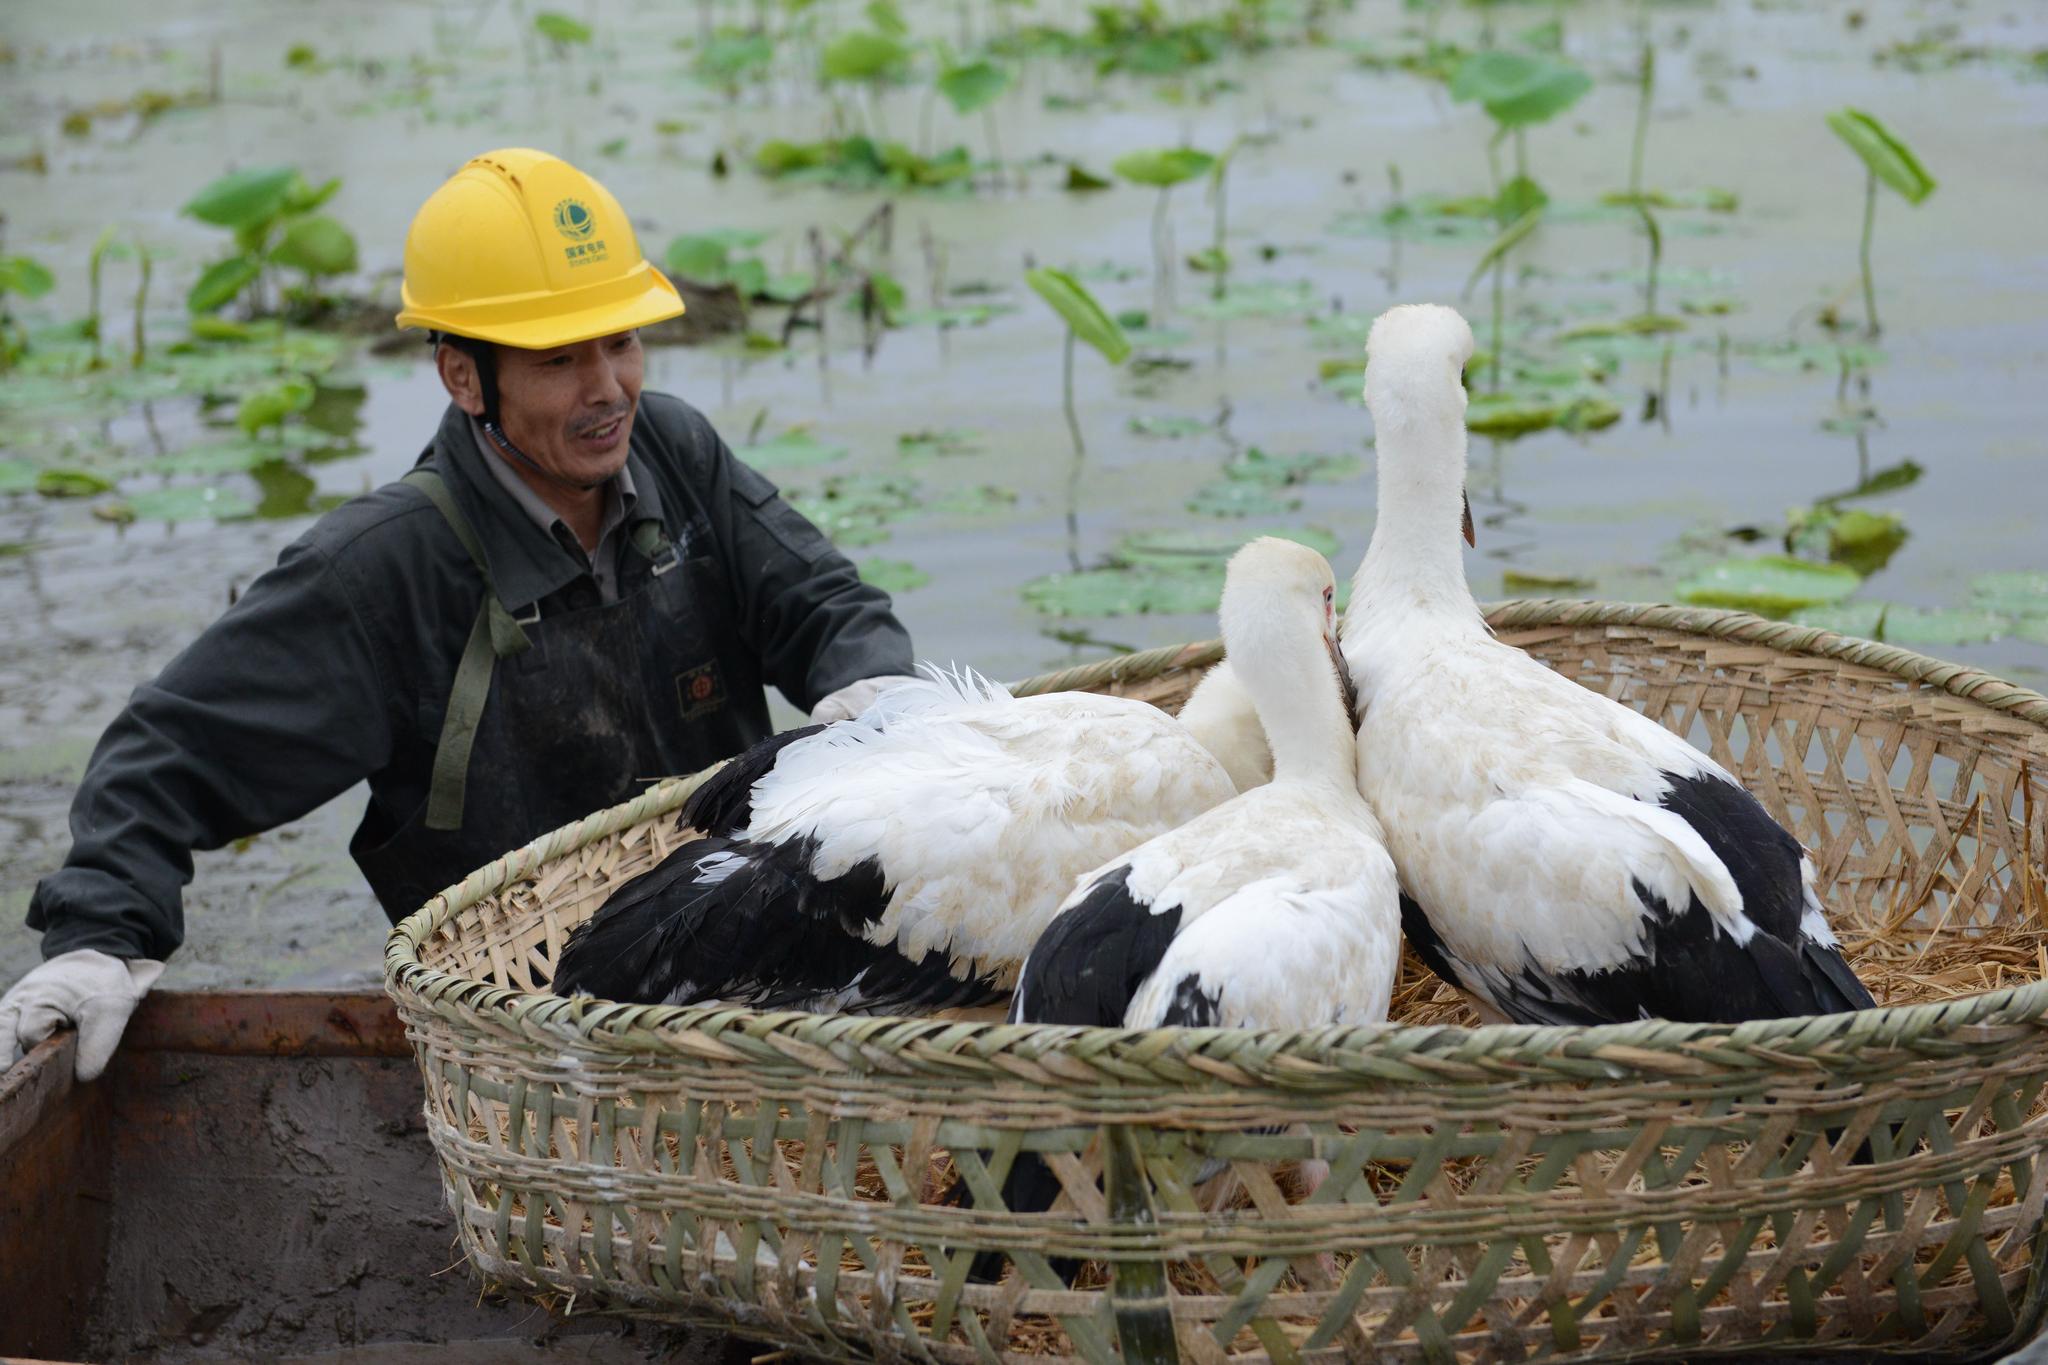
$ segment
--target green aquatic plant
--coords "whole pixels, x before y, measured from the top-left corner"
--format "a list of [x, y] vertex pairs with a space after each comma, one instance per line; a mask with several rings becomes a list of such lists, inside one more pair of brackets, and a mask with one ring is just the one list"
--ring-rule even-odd
[[1303, 498], [1292, 491], [1308, 483], [1336, 482], [1357, 475], [1361, 464], [1353, 457], [1308, 451], [1292, 455], [1273, 455], [1254, 445], [1231, 458], [1222, 469], [1223, 478], [1197, 488], [1187, 503], [1188, 509], [1203, 515], [1234, 518], [1278, 515], [1298, 509]]
[[979, 433], [971, 429], [957, 428], [933, 428], [900, 433], [895, 444], [899, 458], [911, 460], [965, 456], [981, 453], [984, 447]]
[[1496, 219], [1504, 224], [1542, 203], [1546, 197], [1529, 172], [1525, 130], [1553, 118], [1570, 108], [1592, 88], [1591, 77], [1568, 61], [1547, 54], [1491, 49], [1468, 56], [1452, 75], [1450, 89], [1454, 102], [1478, 102], [1497, 128], [1488, 146], [1490, 167], [1500, 141], [1513, 137], [1517, 174], [1503, 186], [1495, 168]]
[[[915, 50], [899, 36], [880, 29], [856, 29], [841, 33], [822, 49], [818, 74], [824, 85], [852, 84], [866, 93], [867, 127], [875, 135], [884, 135], [877, 92], [879, 87], [901, 80], [908, 70]], [[837, 121], [837, 107], [835, 102], [835, 125]]]
[[274, 436], [281, 435], [283, 426], [289, 418], [310, 408], [314, 400], [315, 388], [311, 381], [300, 377], [294, 377], [247, 395], [238, 406], [235, 418], [237, 426], [246, 434], [253, 437], [267, 430]]
[[1829, 128], [1856, 154], [1866, 168], [1866, 190], [1859, 249], [1859, 263], [1866, 310], [1866, 335], [1873, 338], [1880, 334], [1871, 261], [1871, 250], [1878, 184], [1882, 182], [1915, 207], [1933, 193], [1938, 186], [1906, 144], [1871, 114], [1852, 108], [1844, 108], [1826, 116]]
[[1974, 607], [1928, 608], [1873, 599], [1856, 599], [1795, 610], [1788, 618], [1798, 624], [1814, 626], [1840, 633], [1915, 648], [1984, 643], [2014, 634], [2025, 635], [2025, 623], [1995, 612]]
[[103, 365], [101, 301], [103, 266], [109, 255], [118, 253], [117, 230], [110, 225], [102, 230], [88, 256], [88, 302], [87, 315], [80, 328], [90, 344], [89, 368], [97, 369]]
[[1214, 212], [1212, 242], [1209, 247], [1190, 256], [1188, 262], [1191, 268], [1211, 274], [1213, 278], [1211, 297], [1220, 300], [1223, 296], [1231, 263], [1227, 247], [1227, 176], [1231, 162], [1244, 144], [1244, 138], [1240, 137], [1233, 140], [1213, 161], [1207, 173], [1207, 195]]
[[1595, 587], [1595, 581], [1583, 576], [1568, 574], [1552, 574], [1523, 569], [1507, 568], [1502, 573], [1502, 587], [1504, 592], [1513, 596], [1548, 596], [1581, 594]]
[[800, 494], [791, 499], [794, 506], [840, 547], [857, 547], [879, 543], [891, 538], [891, 523], [919, 509], [923, 499], [917, 480], [897, 476], [852, 473], [827, 477], [816, 494]]
[[1643, 197], [1642, 173], [1655, 84], [1655, 47], [1645, 40], [1639, 55], [1637, 79], [1638, 104], [1632, 137], [1627, 193], [1633, 201]]
[[102, 307], [102, 285], [105, 263], [108, 259], [127, 259], [132, 253], [139, 261], [137, 290], [134, 301], [132, 368], [141, 368], [146, 352], [146, 307], [152, 264], [149, 252], [138, 244], [133, 251], [119, 240], [117, 230], [109, 225], [97, 238], [88, 256], [88, 299], [87, 314], [80, 324], [80, 331], [91, 346], [86, 368], [96, 370], [104, 366], [104, 325]]
[[762, 229], [719, 229], [706, 232], [680, 235], [669, 241], [662, 260], [671, 274], [711, 288], [730, 285], [744, 300], [764, 299], [776, 303], [790, 303], [810, 293], [816, 282], [810, 272], [771, 272], [766, 263], [752, 251], [771, 235]]
[[1468, 406], [1466, 428], [1474, 434], [1511, 438], [1553, 428], [1575, 433], [1603, 429], [1620, 421], [1620, 407], [1603, 395], [1591, 393], [1558, 394], [1538, 389], [1526, 392], [1498, 391], [1473, 396]]
[[945, 67], [935, 78], [935, 87], [959, 115], [966, 116], [981, 111], [991, 105], [1014, 84], [1014, 75], [1007, 69], [984, 58]]
[[736, 96], [742, 83], [764, 77], [772, 65], [775, 54], [774, 40], [764, 31], [721, 27], [697, 49], [692, 61], [692, 72], [699, 80], [718, 86], [730, 97]]
[[1154, 257], [1154, 309], [1151, 321], [1154, 326], [1163, 326], [1170, 310], [1173, 252], [1168, 211], [1173, 187], [1207, 174], [1217, 161], [1211, 154], [1187, 147], [1139, 151], [1127, 154], [1114, 161], [1112, 171], [1122, 179], [1158, 190], [1152, 222], [1152, 242]]
[[[1526, 129], [1557, 117], [1592, 89], [1591, 77], [1569, 62], [1545, 52], [1527, 52], [1488, 48], [1466, 57], [1451, 75], [1450, 92], [1454, 101], [1479, 103], [1496, 128], [1487, 149], [1494, 191], [1491, 215], [1499, 230], [1466, 284], [1466, 294], [1489, 267], [1493, 272], [1491, 303], [1490, 388], [1499, 389], [1505, 257], [1533, 231], [1550, 199], [1529, 170]], [[1515, 174], [1502, 184], [1497, 161], [1498, 144], [1511, 137], [1514, 145]]]
[[1678, 585], [1677, 594], [1684, 601], [1701, 605], [1734, 607], [1774, 616], [1847, 598], [1856, 591], [1863, 577], [1851, 567], [1777, 555], [1730, 559], [1709, 567]]
[[751, 442], [738, 448], [734, 454], [746, 463], [759, 468], [781, 470], [810, 467], [836, 462], [847, 457], [848, 447], [821, 443], [807, 426], [797, 426], [765, 441]]
[[1495, 392], [1499, 390], [1505, 264], [1508, 255], [1532, 233], [1542, 219], [1544, 207], [1538, 203], [1508, 224], [1487, 247], [1472, 270], [1462, 292], [1462, 297], [1469, 298], [1473, 286], [1490, 270], [1492, 274], [1491, 301], [1491, 335], [1488, 351], [1490, 386]]
[[255, 285], [258, 291], [251, 311], [262, 312], [261, 281], [270, 266], [300, 271], [306, 282], [293, 299], [305, 311], [316, 311], [322, 301], [319, 290], [323, 280], [353, 271], [358, 263], [355, 237], [332, 216], [316, 212], [341, 189], [338, 177], [313, 187], [295, 167], [276, 167], [233, 172], [210, 183], [182, 207], [182, 213], [233, 233], [235, 251], [207, 268], [187, 293], [187, 306], [193, 314], [215, 313]]
[[1452, 75], [1450, 92], [1454, 101], [1478, 101], [1490, 117], [1504, 128], [1524, 127], [1549, 120], [1572, 106], [1592, 88], [1591, 77], [1568, 61], [1548, 54], [1493, 49], [1477, 52], [1463, 60]]
[[91, 471], [69, 468], [53, 468], [39, 471], [33, 487], [39, 495], [51, 498], [78, 498], [94, 496], [111, 491], [115, 485], [111, 479]]
[[532, 26], [535, 33], [550, 43], [558, 57], [565, 55], [572, 46], [588, 46], [595, 36], [590, 26], [570, 16], [554, 11], [542, 11], [535, 15]]
[[914, 50], [898, 36], [872, 29], [842, 32], [823, 49], [820, 59], [820, 75], [823, 81], [871, 84], [897, 78], [908, 65]]
[[1014, 74], [1008, 69], [985, 58], [959, 63], [949, 63], [935, 78], [934, 91], [945, 98], [959, 116], [968, 117], [978, 112], [982, 114], [992, 162], [1000, 166], [1003, 160], [994, 104], [1014, 83]]
[[1134, 4], [1097, 3], [1088, 7], [1089, 25], [1078, 33], [1049, 23], [1007, 25], [990, 46], [1000, 55], [1024, 58], [1050, 56], [1088, 61], [1098, 75], [1121, 73], [1144, 77], [1175, 78], [1233, 55], [1249, 55], [1273, 44], [1266, 30], [1266, 7], [1262, 0], [1236, 0], [1214, 15], [1172, 16], [1158, 0], [1141, 0]]
[[865, 582], [888, 593], [895, 594], [911, 591], [925, 586], [931, 581], [930, 574], [909, 561], [876, 557], [870, 557], [857, 564], [858, 575]]
[[1648, 248], [1642, 317], [1656, 319], [1658, 281], [1663, 245], [1662, 228], [1652, 208], [1659, 203], [1670, 204], [1668, 196], [1646, 194], [1642, 187], [1642, 175], [1649, 121], [1654, 96], [1656, 63], [1654, 46], [1646, 38], [1640, 51], [1637, 78], [1638, 105], [1631, 145], [1628, 185], [1624, 196], [1603, 196], [1604, 201], [1624, 203], [1636, 212], [1643, 227]]
[[1077, 340], [1091, 347], [1113, 366], [1123, 365], [1133, 351], [1129, 339], [1088, 290], [1067, 271], [1042, 266], [1026, 272], [1026, 284], [1046, 302], [1066, 325], [1062, 353], [1062, 402], [1074, 450], [1067, 483], [1067, 510], [1068, 550], [1071, 567], [1079, 571], [1078, 512], [1079, 483], [1086, 459], [1085, 442], [1073, 400], [1073, 367]]
[[147, 355], [146, 335], [146, 321], [148, 298], [153, 268], [152, 256], [147, 246], [138, 242], [135, 247], [138, 264], [138, 279], [133, 305], [133, 320], [131, 369], [142, 369]]
[[10, 368], [28, 349], [27, 331], [13, 314], [11, 299], [38, 299], [54, 289], [55, 277], [49, 269], [31, 257], [18, 255], [0, 256], [0, 369]]
[[1826, 500], [1789, 510], [1782, 540], [1787, 553], [1844, 565], [1867, 577], [1883, 568], [1908, 539], [1908, 530], [1899, 514], [1844, 507]]
[[1327, 556], [1336, 554], [1340, 543], [1328, 531], [1315, 527], [1245, 526], [1233, 523], [1131, 534], [1121, 538], [1103, 566], [1048, 575], [1025, 584], [1022, 597], [1038, 613], [1054, 618], [1209, 614], [1217, 610], [1228, 558], [1245, 543], [1262, 536], [1277, 536], [1304, 544]]
[[755, 171], [770, 179], [811, 180], [843, 189], [939, 189], [963, 185], [973, 175], [973, 164], [967, 149], [959, 145], [929, 157], [916, 153], [902, 143], [857, 136], [802, 144], [779, 139], [764, 142], [755, 152]]

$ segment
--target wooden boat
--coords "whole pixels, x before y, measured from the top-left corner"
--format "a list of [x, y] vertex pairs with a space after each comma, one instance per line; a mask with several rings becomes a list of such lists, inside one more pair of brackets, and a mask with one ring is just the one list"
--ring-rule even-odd
[[483, 1299], [457, 1245], [423, 1122], [419, 1078], [403, 1027], [382, 993], [253, 992], [154, 993], [138, 1009], [109, 1072], [90, 1085], [73, 1081], [75, 1036], [64, 1032], [0, 1077], [0, 1359], [112, 1361], [434, 1362], [439, 1365], [548, 1359], [594, 1365], [661, 1360], [717, 1362], [727, 1345], [722, 1336], [586, 1315], [567, 1320], [527, 1300]]

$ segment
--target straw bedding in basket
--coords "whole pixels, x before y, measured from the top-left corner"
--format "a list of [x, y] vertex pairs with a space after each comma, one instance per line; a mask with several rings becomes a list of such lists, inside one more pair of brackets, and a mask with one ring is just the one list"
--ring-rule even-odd
[[[727, 1324], [814, 1356], [900, 1360], [1268, 1361], [1606, 1359], [1864, 1343], [1931, 1358], [1967, 1358], [2028, 1337], [2044, 1311], [2043, 1205], [2048, 1196], [2048, 700], [1984, 675], [1893, 649], [1729, 613], [1591, 603], [1517, 603], [1492, 613], [1502, 637], [1689, 737], [1737, 774], [1814, 852], [1823, 893], [1856, 967], [1886, 1008], [1855, 1015], [1706, 1027], [1651, 1021], [1596, 1029], [1476, 1028], [1454, 995], [1410, 961], [1396, 992], [1396, 1027], [1286, 1035], [1217, 1030], [1135, 1032], [612, 1005], [545, 995], [553, 964], [571, 928], [685, 837], [673, 815], [692, 784], [670, 782], [482, 869], [393, 932], [386, 979], [414, 1038], [446, 1191], [469, 1256], [489, 1279], [573, 1305]], [[1191, 645], [1068, 671], [1033, 686], [1097, 688], [1177, 706], [1216, 651]], [[1017, 1217], [999, 1208], [1002, 1175], [1025, 1148], [1044, 1155], [1068, 1193], [1053, 1213]], [[1216, 1208], [1188, 1184], [1209, 1157], [1228, 1160], [1236, 1195]], [[967, 1262], [981, 1249], [1007, 1250], [1018, 1268], [998, 1287], [966, 1283]], [[1333, 1172], [1312, 1201], [1292, 1192], [1289, 1165], [1313, 1157]], [[1055, 1255], [1095, 1261], [1070, 1288], [1049, 1267]]]

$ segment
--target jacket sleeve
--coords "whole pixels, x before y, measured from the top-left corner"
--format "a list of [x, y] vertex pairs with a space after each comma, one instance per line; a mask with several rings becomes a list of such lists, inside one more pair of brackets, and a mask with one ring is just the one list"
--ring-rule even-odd
[[70, 811], [72, 847], [63, 867], [39, 882], [29, 905], [28, 926], [44, 931], [44, 957], [89, 947], [123, 958], [164, 958], [183, 942], [182, 890], [193, 874], [192, 853], [295, 820], [382, 766], [393, 748], [392, 691], [357, 608], [325, 552], [301, 541], [152, 681], [138, 688], [98, 742]]
[[762, 664], [762, 675], [805, 712], [833, 691], [864, 678], [914, 672], [909, 634], [894, 615], [889, 595], [861, 580], [853, 564], [809, 521], [783, 500], [772, 481], [737, 459], [706, 419], [691, 413], [706, 485], [698, 490], [731, 570], [743, 632]]

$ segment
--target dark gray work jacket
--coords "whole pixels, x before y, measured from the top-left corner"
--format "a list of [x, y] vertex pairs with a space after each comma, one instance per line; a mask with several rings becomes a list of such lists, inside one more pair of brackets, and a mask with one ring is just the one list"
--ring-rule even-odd
[[697, 770], [770, 733], [763, 685], [774, 684], [800, 709], [856, 679], [910, 670], [910, 642], [889, 604], [763, 476], [737, 460], [700, 412], [667, 394], [643, 393], [628, 460], [638, 494], [619, 564], [619, 602], [606, 607], [588, 568], [542, 531], [490, 475], [465, 414], [451, 406], [419, 466], [437, 472], [484, 556], [496, 594], [531, 646], [496, 661], [468, 760], [460, 829], [430, 829], [424, 814], [457, 668], [485, 602], [484, 578], [448, 521], [417, 486], [394, 482], [325, 515], [155, 680], [137, 689], [97, 746], [70, 812], [73, 846], [64, 866], [38, 884], [27, 915], [48, 956], [82, 947], [161, 960], [183, 941], [182, 889], [192, 875], [191, 853], [292, 821], [367, 778], [371, 801], [350, 850], [394, 921], [490, 859], [570, 820], [637, 795], [651, 779]]

